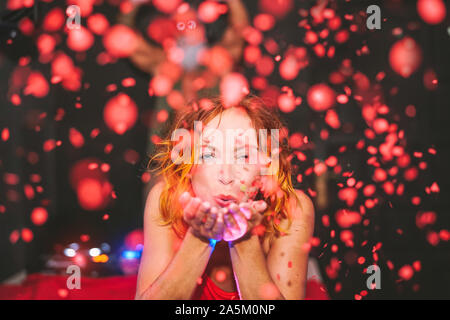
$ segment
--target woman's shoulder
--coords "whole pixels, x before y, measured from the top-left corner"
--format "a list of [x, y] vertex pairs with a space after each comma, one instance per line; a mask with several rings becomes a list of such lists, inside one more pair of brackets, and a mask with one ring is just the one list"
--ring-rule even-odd
[[159, 203], [161, 194], [165, 186], [165, 184], [163, 180], [157, 180], [154, 184], [150, 189], [147, 195], [145, 207], [145, 214], [155, 220], [158, 220], [159, 216]]
[[[290, 220], [286, 218], [281, 220], [279, 225], [281, 229], [286, 230], [290, 234], [292, 230], [300, 230], [303, 232], [309, 232], [313, 229], [314, 225], [314, 209], [313, 202], [307, 194], [300, 190], [294, 189], [295, 194], [291, 194], [288, 201], [289, 208], [288, 212]], [[267, 255], [275, 240], [281, 238], [277, 237], [275, 238], [270, 236], [267, 232], [262, 238], [263, 242], [263, 249], [266, 255]]]
[[292, 220], [303, 220], [307, 219], [309, 220], [314, 218], [314, 207], [313, 202], [309, 196], [303, 191], [298, 189], [294, 189], [295, 195], [290, 197], [290, 212]]
[[149, 191], [147, 195], [147, 199], [156, 200], [154, 199], [159, 199], [160, 196], [165, 186], [164, 180], [158, 177], [154, 182], [152, 186], [149, 189]]
[[314, 206], [312, 201], [308, 195], [301, 190], [297, 189], [294, 189], [294, 194], [291, 194], [288, 199], [288, 206], [287, 211], [288, 217], [282, 218], [279, 224], [280, 228], [285, 230], [289, 230], [295, 225], [301, 225], [305, 227], [313, 226], [314, 220]]

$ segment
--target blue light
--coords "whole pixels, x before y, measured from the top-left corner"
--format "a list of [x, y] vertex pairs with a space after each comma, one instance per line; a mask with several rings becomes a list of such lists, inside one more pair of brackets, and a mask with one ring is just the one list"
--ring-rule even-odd
[[140, 251], [136, 251], [126, 250], [122, 252], [122, 257], [126, 259], [138, 259], [140, 256], [141, 252]]
[[73, 249], [73, 250], [77, 251], [80, 247], [77, 243], [71, 243], [69, 246], [69, 248]]
[[214, 250], [217, 240], [213, 239], [210, 239], [209, 242], [210, 245]]
[[102, 251], [107, 253], [110, 252], [111, 248], [109, 244], [105, 243], [102, 243], [100, 247], [100, 248]]

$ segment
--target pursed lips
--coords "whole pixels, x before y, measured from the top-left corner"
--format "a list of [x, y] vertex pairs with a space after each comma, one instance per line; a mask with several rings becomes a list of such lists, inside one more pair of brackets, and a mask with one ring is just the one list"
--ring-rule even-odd
[[232, 203], [236, 203], [237, 201], [235, 197], [227, 195], [221, 195], [214, 197], [214, 199], [218, 205], [222, 207], [226, 207], [230, 205]]

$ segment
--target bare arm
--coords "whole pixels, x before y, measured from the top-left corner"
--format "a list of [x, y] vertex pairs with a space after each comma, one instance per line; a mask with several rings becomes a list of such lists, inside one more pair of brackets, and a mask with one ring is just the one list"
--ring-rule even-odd
[[[253, 235], [248, 239], [234, 244], [230, 244], [230, 254], [235, 275], [237, 279], [240, 295], [242, 300], [263, 300], [269, 298], [265, 296], [263, 291], [265, 287], [268, 288], [276, 286], [268, 270], [265, 257], [257, 235]], [[280, 292], [274, 299], [284, 299]]]
[[219, 45], [227, 49], [235, 62], [238, 62], [241, 58], [244, 44], [244, 40], [242, 34], [243, 30], [249, 25], [249, 20], [247, 11], [245, 6], [241, 0], [228, 0], [229, 10], [229, 17], [228, 21], [229, 25], [225, 31], [222, 39], [219, 43]]
[[[143, 37], [139, 32], [137, 32], [138, 38], [138, 43], [135, 50], [129, 57], [130, 61], [138, 68], [143, 71], [149, 73], [154, 74], [157, 66], [163, 61], [165, 60], [165, 53], [163, 49], [152, 45], [147, 41]], [[120, 12], [117, 19], [118, 23], [125, 25], [131, 28], [135, 29], [135, 18], [141, 4], [136, 4], [131, 11], [127, 13]]]
[[230, 25], [234, 30], [238, 32], [242, 32], [249, 24], [249, 20], [247, 11], [245, 6], [241, 0], [228, 0], [228, 4], [230, 9], [230, 16], [229, 21]]
[[230, 253], [233, 265], [233, 269], [236, 275], [242, 299], [265, 299], [269, 298], [263, 292], [264, 288], [270, 289], [273, 288], [278, 289], [278, 296], [272, 296], [271, 299], [283, 299], [296, 300], [305, 298], [305, 293], [308, 257], [309, 251], [305, 249], [304, 245], [308, 243], [313, 231], [314, 221], [314, 209], [311, 200], [304, 193], [297, 191], [304, 210], [293, 204], [292, 217], [292, 224], [288, 234], [275, 239], [266, 258], [256, 235], [248, 239], [238, 242], [230, 246]]
[[[138, 276], [136, 299], [190, 299], [197, 285], [197, 279], [203, 274], [213, 249], [207, 242], [201, 240], [195, 236], [188, 230], [183, 240], [178, 239], [170, 227], [158, 225], [159, 213], [159, 197], [163, 188], [162, 181], [154, 186], [148, 196], [145, 209], [144, 224], [144, 248]], [[179, 248], [176, 252], [176, 250], [179, 244]]]

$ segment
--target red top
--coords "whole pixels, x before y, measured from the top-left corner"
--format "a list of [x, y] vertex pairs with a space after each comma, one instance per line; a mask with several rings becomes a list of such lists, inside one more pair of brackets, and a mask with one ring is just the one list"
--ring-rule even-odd
[[202, 278], [202, 282], [197, 288], [192, 297], [193, 300], [240, 300], [238, 292], [227, 292], [218, 287], [206, 274]]
[[[218, 287], [206, 274], [202, 278], [202, 284], [198, 286], [192, 297], [192, 300], [240, 300], [238, 292], [227, 292]], [[314, 279], [308, 279], [306, 285], [306, 293], [305, 300], [329, 300], [328, 295], [322, 283]]]

